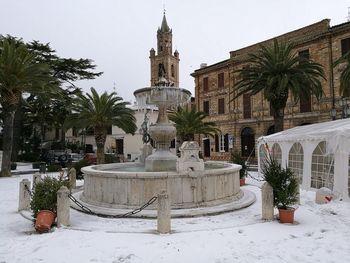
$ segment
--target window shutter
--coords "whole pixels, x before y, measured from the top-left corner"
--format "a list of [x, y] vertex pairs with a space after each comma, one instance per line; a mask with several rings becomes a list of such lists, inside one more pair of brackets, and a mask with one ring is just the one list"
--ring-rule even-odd
[[206, 78], [203, 78], [203, 91], [206, 92], [208, 91], [208, 77], [204, 77]]
[[306, 112], [311, 112], [311, 97], [310, 95], [308, 96], [302, 97], [300, 100], [300, 111], [301, 113]]
[[218, 152], [219, 152], [219, 138], [217, 134], [215, 136], [215, 151]]
[[224, 137], [224, 148], [225, 152], [228, 152], [229, 150], [229, 145], [228, 134], [225, 134]]

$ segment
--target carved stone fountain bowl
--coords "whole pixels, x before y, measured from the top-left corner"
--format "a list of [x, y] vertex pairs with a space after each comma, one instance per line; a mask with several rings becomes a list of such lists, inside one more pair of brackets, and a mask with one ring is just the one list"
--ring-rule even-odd
[[[215, 162], [207, 161], [203, 171], [191, 171], [191, 170], [180, 172], [174, 171], [152, 172], [145, 172], [143, 165], [136, 163], [118, 163], [90, 166], [81, 168], [84, 174], [84, 190], [80, 197], [83, 202], [92, 205], [109, 208], [136, 208], [144, 204], [152, 197], [157, 195], [163, 189], [169, 193], [172, 209], [214, 206], [238, 200], [242, 197], [243, 193], [240, 189], [239, 176], [240, 165], [221, 162]], [[156, 209], [154, 204], [146, 209]]]

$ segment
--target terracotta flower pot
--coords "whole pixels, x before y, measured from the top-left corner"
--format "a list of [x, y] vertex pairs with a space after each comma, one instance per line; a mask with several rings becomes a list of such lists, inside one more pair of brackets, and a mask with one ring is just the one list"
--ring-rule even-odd
[[244, 186], [245, 184], [245, 178], [240, 178], [240, 186]]
[[283, 209], [279, 208], [279, 217], [280, 223], [291, 223], [291, 225], [294, 221], [294, 216], [295, 208], [288, 207], [287, 209]]
[[51, 211], [47, 210], [41, 210], [37, 215], [36, 219], [35, 226], [36, 231], [40, 233], [47, 232], [50, 230], [51, 226], [55, 220], [56, 214]]

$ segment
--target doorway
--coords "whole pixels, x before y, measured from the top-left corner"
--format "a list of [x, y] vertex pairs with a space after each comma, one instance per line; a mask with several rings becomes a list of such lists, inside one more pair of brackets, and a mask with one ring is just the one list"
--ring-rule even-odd
[[204, 157], [210, 157], [210, 140], [209, 138], [205, 138], [204, 140], [203, 138], [203, 143]]
[[250, 157], [248, 156], [254, 157], [255, 155], [255, 137], [254, 132], [251, 128], [247, 127], [243, 129], [241, 133], [241, 153], [243, 157]]

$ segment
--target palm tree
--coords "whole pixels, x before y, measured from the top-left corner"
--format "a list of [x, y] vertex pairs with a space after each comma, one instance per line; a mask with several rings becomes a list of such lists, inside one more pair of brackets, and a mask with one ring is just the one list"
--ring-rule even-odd
[[234, 99], [244, 94], [254, 95], [262, 91], [265, 97], [270, 103], [273, 110], [274, 124], [276, 132], [283, 130], [284, 112], [290, 92], [295, 102], [308, 97], [312, 94], [318, 99], [323, 95], [321, 80], [325, 76], [321, 65], [310, 60], [301, 58], [293, 52], [294, 45], [291, 43], [279, 43], [275, 40], [273, 46], [262, 46], [256, 54], [249, 54], [248, 59], [249, 66], [236, 71], [240, 74], [241, 78], [234, 86]]
[[0, 38], [0, 103], [2, 107], [3, 115], [3, 154], [1, 172], [1, 176], [10, 176], [11, 156], [13, 141], [13, 128], [14, 116], [23, 92], [37, 93], [46, 92], [45, 88], [53, 87], [49, 73], [48, 67], [44, 64], [36, 62], [34, 53], [30, 52], [21, 40], [18, 40], [10, 36]]
[[97, 163], [99, 164], [104, 163], [104, 148], [108, 129], [112, 126], [116, 126], [122, 129], [124, 132], [134, 134], [137, 128], [133, 110], [126, 107], [129, 103], [121, 100], [123, 99], [114, 92], [109, 94], [105, 91], [100, 97], [94, 88], [91, 88], [91, 96], [89, 93], [85, 96], [82, 94], [78, 94], [78, 97], [73, 106], [73, 113], [66, 122], [66, 127], [88, 128], [92, 127], [94, 130], [94, 134], [97, 147]]
[[200, 112], [196, 111], [195, 107], [193, 107], [189, 110], [188, 108], [181, 109], [180, 111], [170, 114], [169, 117], [170, 120], [175, 123], [175, 127], [178, 135], [181, 141], [194, 141], [194, 134], [200, 134], [213, 136], [221, 131], [216, 127], [215, 122], [205, 122], [204, 119], [208, 116], [204, 112]]
[[340, 77], [340, 88], [339, 92], [342, 96], [347, 97], [349, 97], [350, 95], [350, 52], [348, 52], [341, 57], [334, 63], [334, 67], [344, 62], [346, 63], [346, 65], [342, 71]]

